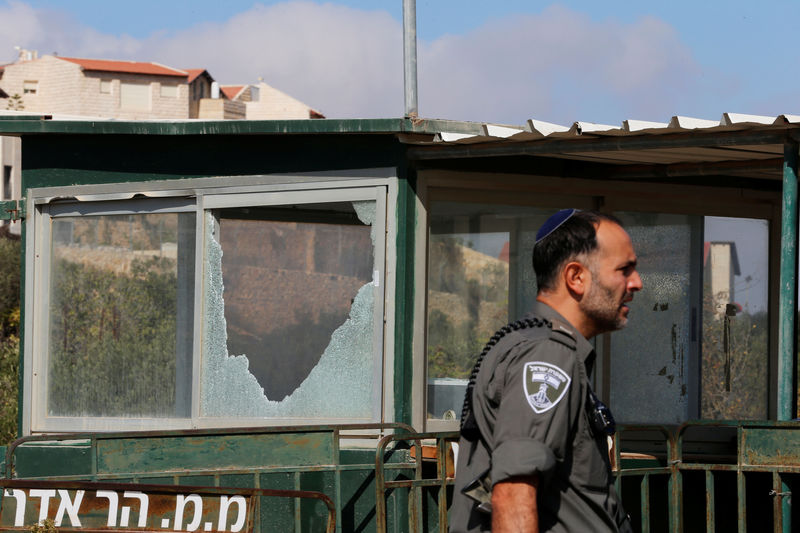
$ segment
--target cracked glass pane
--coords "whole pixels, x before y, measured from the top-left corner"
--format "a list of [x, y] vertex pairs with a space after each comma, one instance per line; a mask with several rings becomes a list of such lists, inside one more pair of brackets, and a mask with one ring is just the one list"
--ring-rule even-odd
[[638, 259], [638, 269], [643, 283], [643, 290], [635, 294], [630, 306], [630, 322], [625, 329], [612, 333], [610, 337], [611, 352], [610, 365], [611, 380], [610, 403], [617, 421], [631, 423], [681, 423], [689, 417], [689, 397], [694, 386], [689, 370], [691, 355], [691, 321], [693, 302], [691, 291], [691, 259], [692, 229], [700, 226], [702, 217], [681, 215], [644, 213], [615, 213], [623, 222], [632, 240]]
[[52, 226], [47, 393], [47, 415], [54, 416], [161, 417], [187, 417], [190, 411], [190, 394], [195, 232], [194, 214], [168, 213], [54, 218]]
[[375, 335], [374, 234], [375, 201], [286, 206], [221, 209], [207, 215], [206, 276], [201, 408], [203, 416], [279, 417], [284, 418], [369, 418], [373, 411], [373, 392], [375, 385]]

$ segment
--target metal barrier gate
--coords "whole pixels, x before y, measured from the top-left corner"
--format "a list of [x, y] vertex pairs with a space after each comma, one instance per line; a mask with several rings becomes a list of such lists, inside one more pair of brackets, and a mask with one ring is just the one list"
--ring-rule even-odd
[[[42, 481], [49, 483], [85, 481], [183, 486], [218, 493], [234, 479], [242, 492], [263, 491], [259, 496], [293, 498], [296, 532], [310, 526], [301, 523], [305, 514], [313, 514], [302, 498], [330, 499], [335, 513], [317, 529], [330, 529], [334, 522], [338, 531], [371, 528], [368, 524], [374, 517], [376, 531], [447, 531], [447, 510], [454, 477], [451, 444], [459, 439], [458, 433], [417, 433], [405, 425], [370, 424], [342, 426], [316, 426], [230, 430], [71, 435], [27, 437], [12, 444], [7, 453], [6, 486]], [[621, 425], [613, 440], [612, 461], [617, 487], [638, 530], [643, 532], [726, 531], [792, 531], [791, 489], [800, 483], [800, 424], [792, 422], [694, 422], [675, 427]], [[77, 474], [37, 475], [14, 456], [40, 441], [79, 441], [89, 441], [88, 471]], [[339, 439], [376, 438], [376, 432], [387, 433], [377, 443], [374, 463], [342, 461]], [[352, 474], [374, 476], [374, 501], [361, 492], [345, 489], [341, 476]], [[331, 476], [323, 491], [304, 490], [303, 476], [317, 473]], [[293, 486], [282, 489], [261, 489], [263, 475], [279, 475]], [[345, 521], [343, 508], [360, 497], [372, 508], [359, 516], [350, 508]], [[256, 512], [248, 522], [255, 529], [263, 527]], [[23, 468], [15, 474], [23, 480], [11, 480], [14, 464]], [[206, 487], [197, 486], [196, 480], [208, 480]]]
[[[370, 458], [377, 439], [390, 432], [415, 433], [412, 427], [401, 424], [359, 424], [331, 426], [301, 426], [233, 429], [46, 435], [26, 437], [11, 443], [6, 453], [5, 478], [0, 484], [12, 491], [34, 484], [37, 492], [49, 484], [52, 491], [91, 481], [94, 492], [85, 496], [87, 502], [96, 500], [94, 495], [98, 489], [119, 493], [119, 506], [124, 491], [142, 492], [134, 487], [148, 487], [187, 496], [189, 491], [202, 499], [204, 494], [239, 494], [255, 500], [255, 511], [248, 515], [247, 525], [256, 531], [318, 531], [335, 529], [339, 531], [368, 527], [375, 517], [373, 497], [366, 498], [351, 485], [374, 483], [375, 463]], [[384, 466], [386, 471], [413, 471], [406, 453], [394, 453], [394, 458]], [[159, 521], [155, 530], [169, 531], [178, 513], [166, 517], [153, 516], [151, 521]], [[71, 492], [54, 496], [53, 505], [62, 500], [74, 506], [74, 486]], [[69, 449], [72, 464], [60, 471], [59, 454]], [[201, 530], [214, 531], [218, 520], [216, 516], [210, 520], [203, 519]], [[277, 506], [286, 512], [286, 499], [294, 502], [285, 519], [270, 509]], [[341, 449], [340, 440], [362, 441], [360, 447]], [[24, 498], [22, 490], [6, 493], [9, 498]], [[42, 464], [41, 458], [49, 456], [52, 464]], [[129, 515], [141, 508], [129, 506]], [[175, 509], [174, 499], [165, 505]], [[158, 524], [167, 519], [165, 530]], [[104, 509], [110, 520], [112, 510]], [[206, 507], [204, 499], [198, 507]], [[370, 448], [363, 444], [372, 441]]]
[[[613, 460], [617, 489], [623, 496], [627, 511], [634, 516], [641, 532], [654, 531], [658, 519], [663, 518], [660, 530], [676, 533], [686, 531], [759, 531], [790, 532], [792, 523], [791, 490], [800, 480], [800, 424], [793, 422], [713, 422], [699, 421], [684, 424], [674, 429], [657, 426], [621, 426], [614, 439]], [[631, 453], [624, 450], [632, 448], [645, 452]]]

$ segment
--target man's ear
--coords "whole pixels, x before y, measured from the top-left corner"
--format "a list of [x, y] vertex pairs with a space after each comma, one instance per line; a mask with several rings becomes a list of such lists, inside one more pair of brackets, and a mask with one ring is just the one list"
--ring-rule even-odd
[[576, 260], [567, 264], [563, 270], [563, 274], [566, 286], [569, 291], [578, 296], [582, 296], [588, 289], [588, 279], [589, 273], [587, 268]]

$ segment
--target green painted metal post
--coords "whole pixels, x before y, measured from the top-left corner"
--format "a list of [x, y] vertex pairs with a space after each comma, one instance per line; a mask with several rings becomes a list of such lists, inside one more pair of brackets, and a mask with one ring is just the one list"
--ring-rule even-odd
[[780, 272], [778, 363], [778, 395], [777, 416], [778, 420], [791, 420], [794, 416], [794, 397], [796, 393], [793, 389], [796, 356], [795, 349], [795, 319], [797, 312], [796, 274], [797, 270], [797, 228], [798, 220], [797, 210], [798, 188], [798, 144], [788, 143], [784, 146], [783, 189]]
[[716, 527], [715, 520], [716, 522], [715, 514], [715, 488], [713, 471], [709, 470], [706, 470], [705, 475], [706, 499], [706, 533], [715, 533]]
[[414, 298], [415, 282], [413, 278], [414, 266], [414, 244], [416, 221], [414, 184], [410, 182], [413, 177], [407, 168], [399, 168], [401, 177], [398, 181], [397, 216], [397, 262], [395, 312], [395, 359], [394, 363], [395, 401], [395, 422], [412, 423], [412, 370], [414, 318]]
[[[795, 321], [797, 314], [797, 237], [798, 215], [797, 211], [798, 189], [798, 143], [785, 143], [784, 148], [780, 271], [778, 362], [778, 393], [777, 416], [778, 420], [792, 420], [795, 416], [796, 393], [794, 386], [797, 359], [795, 342], [796, 338]], [[783, 532], [791, 532], [791, 510], [789, 501], [783, 501]], [[788, 488], [784, 483], [782, 492], [788, 492]]]
[[650, 476], [646, 472], [642, 478], [640, 488], [641, 527], [641, 533], [650, 533]]

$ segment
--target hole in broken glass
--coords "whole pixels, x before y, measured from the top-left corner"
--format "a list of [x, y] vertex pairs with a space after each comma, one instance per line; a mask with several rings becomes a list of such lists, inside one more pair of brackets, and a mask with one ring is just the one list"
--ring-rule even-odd
[[368, 416], [372, 389], [372, 340], [374, 293], [372, 282], [374, 201], [290, 207], [227, 209], [218, 212], [219, 241], [208, 239], [205, 350], [203, 381], [203, 411], [206, 416]]

